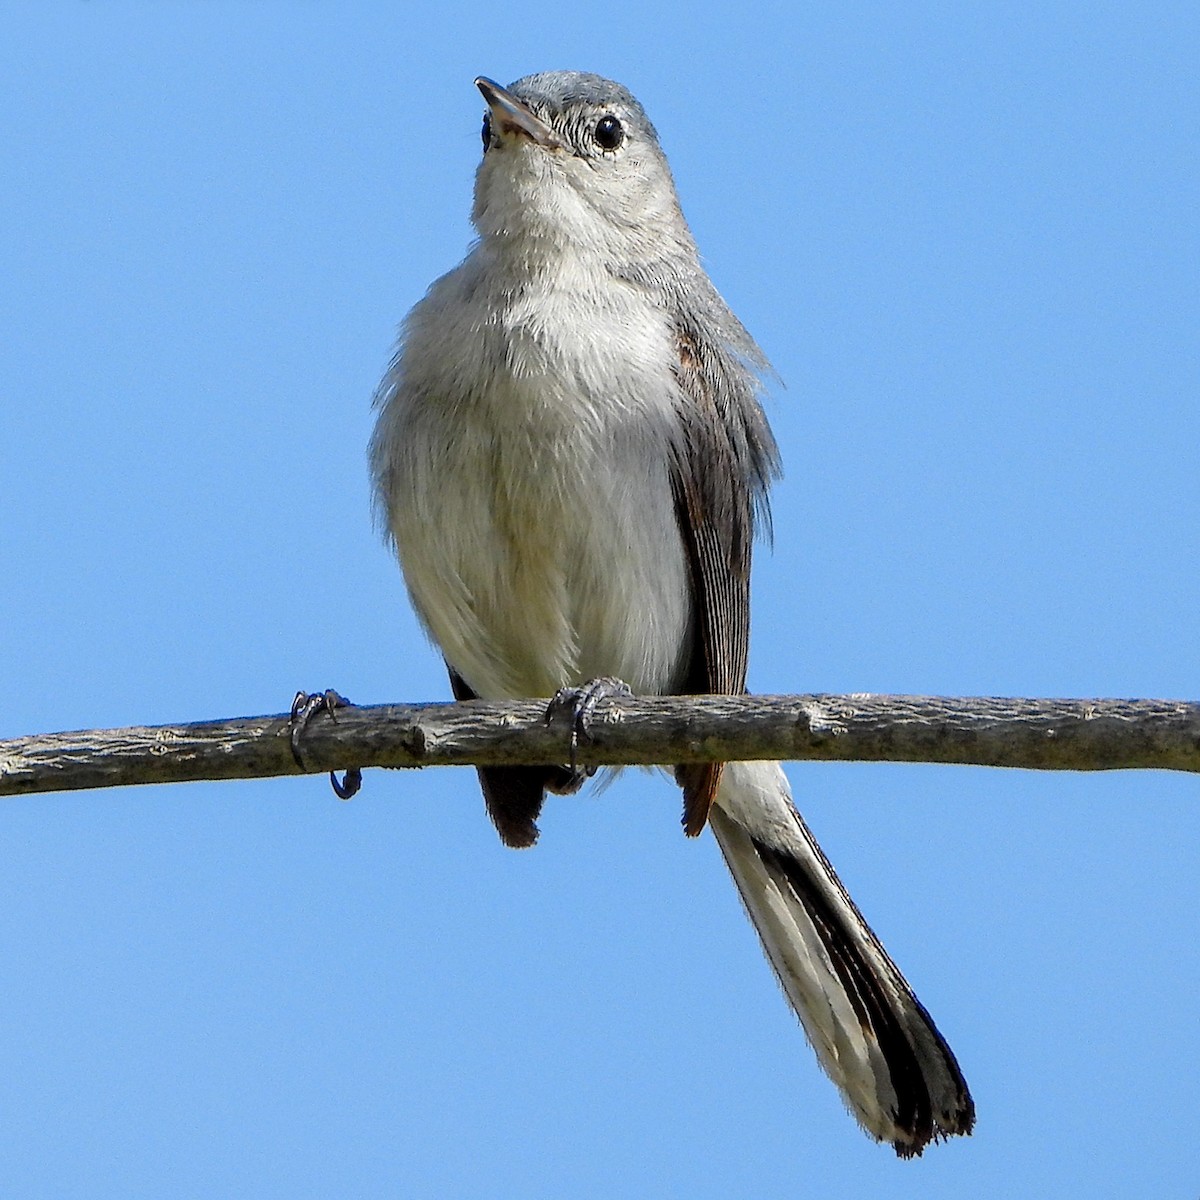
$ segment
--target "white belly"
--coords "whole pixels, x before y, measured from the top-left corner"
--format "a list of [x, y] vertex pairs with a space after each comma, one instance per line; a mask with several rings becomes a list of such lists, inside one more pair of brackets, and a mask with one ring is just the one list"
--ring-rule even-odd
[[[505, 309], [499, 322], [485, 303], [460, 328], [448, 328], [434, 290], [410, 323], [403, 381], [391, 393], [376, 435], [375, 470], [415, 608], [452, 667], [481, 697], [548, 696], [561, 686], [613, 674], [644, 694], [672, 690], [686, 669], [692, 619], [687, 559], [675, 517], [669, 465], [674, 393], [669, 364], [670, 334], [642, 312], [601, 311], [580, 296], [544, 297]], [[412, 361], [444, 362], [451, 345], [458, 360], [455, 379], [413, 376]], [[590, 337], [564, 348], [555, 329], [588, 329]], [[442, 348], [417, 344], [422, 336], [436, 337]], [[464, 375], [484, 384], [463, 388]], [[439, 288], [459, 283], [453, 274]], [[577, 302], [585, 311], [563, 312]]]

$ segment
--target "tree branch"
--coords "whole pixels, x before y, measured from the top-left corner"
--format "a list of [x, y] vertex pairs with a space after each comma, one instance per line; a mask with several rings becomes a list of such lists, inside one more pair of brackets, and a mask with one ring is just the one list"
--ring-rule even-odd
[[[952, 763], [1057, 770], [1165, 769], [1200, 772], [1200, 703], [1154, 700], [1052, 700], [819, 694], [775, 697], [725, 696], [612, 699], [601, 702], [576, 758], [581, 765], [653, 764], [757, 759]], [[303, 767], [293, 758], [287, 714], [180, 725], [47, 734], [0, 741], [0, 795], [196, 780], [246, 779], [365, 767], [554, 764], [570, 759], [567, 721], [546, 722], [546, 701], [344, 707], [315, 716], [301, 736]]]

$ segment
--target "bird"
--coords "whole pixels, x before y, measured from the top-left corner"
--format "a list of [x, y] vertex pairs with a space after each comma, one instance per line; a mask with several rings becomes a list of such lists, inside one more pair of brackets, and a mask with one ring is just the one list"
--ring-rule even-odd
[[[478, 237], [461, 263], [435, 281], [401, 325], [397, 351], [376, 394], [370, 460], [376, 506], [419, 620], [444, 657], [456, 700], [572, 696], [584, 709], [611, 688], [647, 695], [744, 694], [748, 658], [751, 542], [769, 523], [768, 490], [780, 471], [778, 449], [761, 405], [770, 365], [703, 268], [656, 130], [630, 90], [595, 73], [552, 71], [528, 75], [505, 87], [483, 76], [474, 80], [486, 103], [471, 217]], [[906, 1158], [974, 1126], [974, 1103], [952, 1050], [853, 902], [794, 804], [787, 778], [777, 762], [677, 766], [688, 836], [710, 827], [771, 966], [820, 1063], [865, 1132]], [[531, 847], [546, 793], [575, 792], [588, 776], [572, 762], [555, 767], [504, 766], [477, 769], [488, 812], [506, 846]]]

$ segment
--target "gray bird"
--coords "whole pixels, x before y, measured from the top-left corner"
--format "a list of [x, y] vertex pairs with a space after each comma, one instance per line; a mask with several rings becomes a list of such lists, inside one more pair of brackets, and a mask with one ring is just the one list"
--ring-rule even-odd
[[[556, 72], [527, 76], [507, 87], [476, 79], [487, 105], [472, 217], [479, 237], [464, 262], [434, 283], [402, 326], [399, 350], [379, 390], [371, 459], [378, 509], [395, 546], [415, 611], [444, 656], [457, 699], [543, 697], [615, 676], [641, 694], [742, 693], [747, 666], [750, 558], [754, 527], [767, 519], [767, 488], [778, 471], [777, 449], [759, 401], [766, 359], [705, 274], [654, 127], [624, 87], [590, 73]], [[780, 765], [760, 762], [677, 768], [688, 834], [711, 827], [778, 979], [820, 1061], [864, 1130], [908, 1158], [942, 1137], [971, 1132], [975, 1108], [952, 1052], [854, 904], [796, 809]], [[479, 769], [487, 809], [506, 845], [530, 846], [546, 791], [572, 792], [585, 776], [566, 766]]]

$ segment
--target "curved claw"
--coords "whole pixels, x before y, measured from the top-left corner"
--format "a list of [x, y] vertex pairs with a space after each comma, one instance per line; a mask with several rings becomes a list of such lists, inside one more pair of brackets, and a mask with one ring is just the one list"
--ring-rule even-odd
[[354, 767], [346, 770], [342, 781], [339, 782], [335, 771], [330, 771], [330, 781], [333, 789], [338, 798], [344, 801], [351, 799], [360, 789], [362, 784], [362, 768]]

